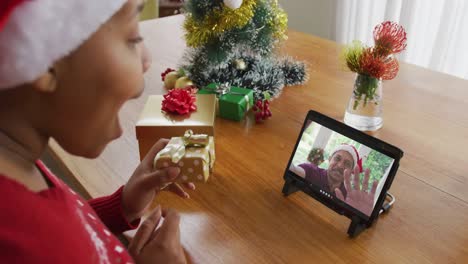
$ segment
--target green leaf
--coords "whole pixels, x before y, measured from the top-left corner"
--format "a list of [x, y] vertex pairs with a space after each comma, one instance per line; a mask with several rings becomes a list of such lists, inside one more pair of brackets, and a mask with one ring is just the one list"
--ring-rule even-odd
[[271, 99], [271, 95], [268, 91], [264, 91], [263, 94], [265, 100], [270, 100]]

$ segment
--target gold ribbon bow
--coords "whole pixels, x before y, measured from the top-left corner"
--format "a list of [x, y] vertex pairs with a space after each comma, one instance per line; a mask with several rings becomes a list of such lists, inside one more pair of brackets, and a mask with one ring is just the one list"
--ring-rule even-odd
[[183, 140], [186, 147], [204, 147], [208, 145], [209, 143], [209, 136], [205, 134], [194, 134], [192, 130], [187, 130], [184, 134]]
[[205, 134], [194, 134], [192, 130], [187, 130], [182, 138], [175, 138], [175, 140], [171, 140], [167, 146], [162, 150], [158, 154], [158, 156], [170, 156], [173, 163], [178, 163], [185, 155], [186, 151], [186, 147], [202, 147], [200, 148], [206, 147], [209, 143], [209, 136]]

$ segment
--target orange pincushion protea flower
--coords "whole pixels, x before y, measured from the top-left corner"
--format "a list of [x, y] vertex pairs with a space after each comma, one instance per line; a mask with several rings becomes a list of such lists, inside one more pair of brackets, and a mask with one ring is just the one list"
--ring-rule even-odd
[[381, 78], [384, 80], [390, 80], [394, 79], [397, 75], [399, 70], [399, 64], [397, 59], [393, 57], [389, 57], [391, 58], [387, 58], [385, 62], [386, 66], [386, 69], [384, 74], [383, 74]]
[[407, 38], [404, 28], [400, 25], [394, 22], [386, 21], [376, 26], [373, 33], [374, 39], [376, 45], [375, 49], [378, 54], [385, 57], [391, 54], [395, 54], [400, 52], [404, 50], [407, 46], [406, 42]]
[[360, 71], [359, 73], [367, 75], [378, 79], [389, 80], [395, 78], [398, 72], [399, 68], [399, 64], [396, 58], [392, 57], [382, 57], [377, 53], [375, 48], [366, 48], [362, 54], [359, 61], [360, 67]]
[[372, 48], [366, 48], [362, 54], [360, 60], [359, 59], [360, 69], [360, 73], [379, 79], [385, 74], [386, 68], [385, 62], [383, 60], [380, 56], [378, 56], [374, 53]]

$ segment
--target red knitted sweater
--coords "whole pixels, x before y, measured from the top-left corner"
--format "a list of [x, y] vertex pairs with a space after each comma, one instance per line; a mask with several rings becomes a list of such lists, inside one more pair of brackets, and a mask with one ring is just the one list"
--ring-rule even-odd
[[122, 187], [112, 195], [87, 201], [82, 198], [49, 171], [41, 161], [36, 162], [38, 167], [53, 185], [48, 189], [37, 193], [29, 190], [23, 185], [0, 174], [0, 263], [116, 263], [134, 263], [122, 244], [112, 233], [117, 234], [129, 229], [136, 228], [139, 221], [130, 224], [125, 220], [121, 207]]

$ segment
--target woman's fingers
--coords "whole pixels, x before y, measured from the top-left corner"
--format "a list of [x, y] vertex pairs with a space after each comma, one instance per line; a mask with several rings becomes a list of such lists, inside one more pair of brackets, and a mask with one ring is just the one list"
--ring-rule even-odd
[[196, 188], [195, 184], [191, 182], [186, 182], [182, 184], [184, 185], [183, 186], [191, 190], [195, 190]]
[[189, 194], [177, 183], [173, 183], [169, 185], [168, 190], [183, 198], [190, 198]]
[[177, 167], [170, 167], [162, 169], [152, 172], [151, 174], [145, 175], [144, 179], [141, 180], [140, 184], [146, 189], [155, 189], [158, 191], [164, 189], [168, 190], [183, 198], [189, 198], [189, 194], [181, 187], [183, 186], [188, 189], [195, 190], [195, 186], [194, 183], [188, 182], [181, 184], [173, 182], [177, 179], [181, 170]]
[[152, 169], [154, 159], [157, 154], [158, 153], [169, 143], [169, 139], [159, 139], [152, 147], [145, 156], [141, 163], [143, 163], [151, 167]]
[[159, 205], [150, 215], [140, 226], [128, 248], [129, 252], [134, 256], [137, 256], [150, 239], [155, 229], [158, 225], [161, 219], [162, 215], [161, 207]]
[[145, 187], [143, 188], [150, 189], [155, 189], [159, 190], [166, 186], [170, 183], [174, 182], [179, 175], [180, 173], [180, 168], [176, 167], [168, 167], [170, 168], [159, 169], [147, 175], [145, 175], [144, 179], [141, 180], [141, 185]]
[[157, 235], [148, 243], [148, 247], [158, 243], [162, 243], [171, 246], [180, 246], [180, 231], [179, 227], [180, 221], [180, 216], [175, 210], [169, 209], [164, 216], [164, 220], [161, 226], [159, 227]]
[[187, 263], [188, 264], [195, 264], [195, 261], [192, 255], [186, 248], [182, 247], [183, 252], [185, 256]]

